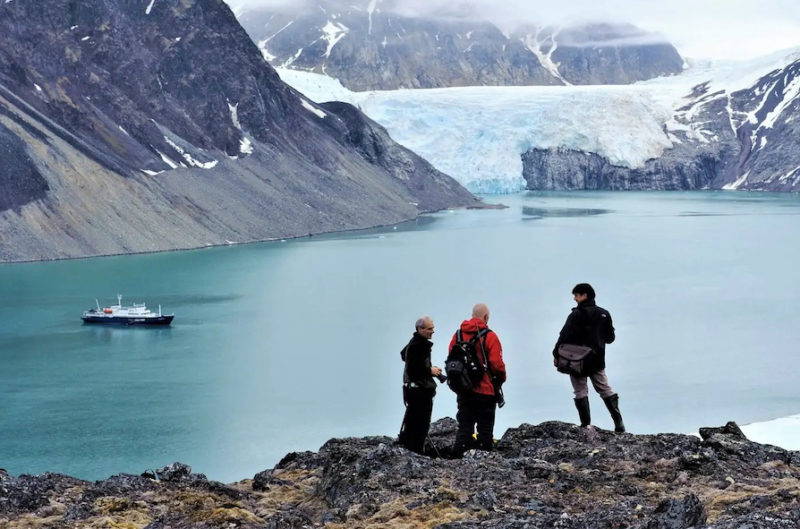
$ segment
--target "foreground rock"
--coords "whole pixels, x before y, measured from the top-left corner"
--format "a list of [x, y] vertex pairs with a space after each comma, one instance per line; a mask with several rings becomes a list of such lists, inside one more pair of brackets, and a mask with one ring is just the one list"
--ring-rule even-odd
[[[421, 457], [395, 445], [390, 437], [332, 439], [317, 452], [290, 453], [273, 469], [260, 472], [252, 479], [229, 485], [214, 482], [178, 463], [139, 476], [121, 475], [93, 483], [55, 474], [13, 477], [0, 472], [0, 527], [76, 527], [185, 528], [216, 527], [279, 528], [324, 527], [335, 528], [386, 527], [494, 528], [604, 528], [675, 529], [695, 527], [722, 528], [800, 528], [800, 453], [749, 441], [733, 422], [721, 428], [701, 428], [701, 437], [672, 434], [644, 435], [620, 434], [549, 421], [536, 426], [526, 424], [506, 432], [493, 452], [471, 451], [461, 460]], [[443, 457], [456, 428], [453, 419], [443, 419], [433, 426], [431, 438]]]

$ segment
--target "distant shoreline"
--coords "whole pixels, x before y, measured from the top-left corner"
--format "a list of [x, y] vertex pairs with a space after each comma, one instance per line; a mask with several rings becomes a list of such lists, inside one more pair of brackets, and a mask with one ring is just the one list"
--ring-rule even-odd
[[13, 261], [0, 260], [0, 265], [28, 264], [89, 259], [124, 256], [157, 254], [171, 252], [193, 251], [216, 248], [302, 239], [316, 236], [336, 234], [347, 234], [376, 229], [398, 226], [415, 221], [421, 217], [445, 211], [465, 209], [466, 210], [491, 210], [504, 209], [509, 206], [501, 204], [487, 204], [453, 207], [439, 210], [422, 212], [418, 216], [398, 222], [351, 229], [323, 231], [310, 233], [303, 235], [296, 235], [237, 242], [230, 242], [222, 244], [208, 244], [201, 246], [197, 246], [181, 248], [170, 248], [155, 250], [103, 254], [69, 257], [57, 257], [45, 259], [11, 260]]

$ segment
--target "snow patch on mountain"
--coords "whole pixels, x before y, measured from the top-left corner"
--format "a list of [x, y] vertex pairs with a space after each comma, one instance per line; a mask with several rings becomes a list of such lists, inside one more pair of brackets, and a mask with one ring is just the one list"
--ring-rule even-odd
[[325, 112], [315, 107], [305, 99], [301, 98], [300, 101], [302, 106], [307, 110], [311, 112], [319, 117], [324, 119], [327, 115]]
[[328, 21], [322, 29], [324, 37], [322, 37], [327, 43], [327, 49], [323, 56], [328, 58], [332, 49], [348, 32], [349, 28], [338, 22]]
[[238, 130], [242, 130], [241, 124], [238, 119], [238, 101], [235, 105], [230, 103], [230, 101], [227, 102], [231, 116], [231, 120], [233, 124]]
[[[558, 69], [559, 64], [552, 59], [553, 52], [557, 49], [557, 44], [555, 40], [557, 33], [548, 33], [543, 42], [540, 36], [541, 30], [535, 34], [528, 34], [520, 39], [529, 50], [534, 53], [543, 67], [555, 77], [567, 85], [571, 84], [562, 76]], [[548, 49], [544, 52], [543, 44]]]
[[368, 35], [372, 35], [372, 18], [373, 12], [375, 12], [378, 0], [371, 0], [369, 4], [367, 9], [368, 13]]
[[761, 125], [764, 128], [769, 128], [773, 127], [777, 119], [782, 113], [800, 94], [800, 77], [793, 79], [789, 85], [784, 88], [783, 93], [783, 98], [778, 106], [771, 112], [767, 115]]
[[[198, 160], [167, 136], [163, 136], [166, 143], [182, 156], [187, 163], [192, 167], [196, 167], [204, 169], [209, 169], [213, 168], [218, 164], [218, 160], [211, 160], [207, 162], [203, 162]], [[162, 153], [162, 157], [167, 161], [166, 157]], [[182, 162], [180, 166], [187, 167]], [[166, 162], [171, 165], [175, 163]]]

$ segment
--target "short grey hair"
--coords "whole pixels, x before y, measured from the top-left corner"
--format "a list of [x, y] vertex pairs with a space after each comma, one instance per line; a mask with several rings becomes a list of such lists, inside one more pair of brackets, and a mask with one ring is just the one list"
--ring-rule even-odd
[[425, 315], [427, 316], [423, 316], [416, 320], [415, 325], [415, 329], [419, 330], [421, 328], [425, 326], [427, 321], [432, 321], [432, 317]]

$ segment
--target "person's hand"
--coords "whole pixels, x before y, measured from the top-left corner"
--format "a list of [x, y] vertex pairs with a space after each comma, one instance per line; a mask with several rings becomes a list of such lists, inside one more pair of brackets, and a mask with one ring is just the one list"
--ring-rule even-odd
[[432, 368], [431, 366], [431, 374], [434, 376], [439, 376], [443, 373], [442, 372], [441, 368], [437, 366], [433, 366]]

